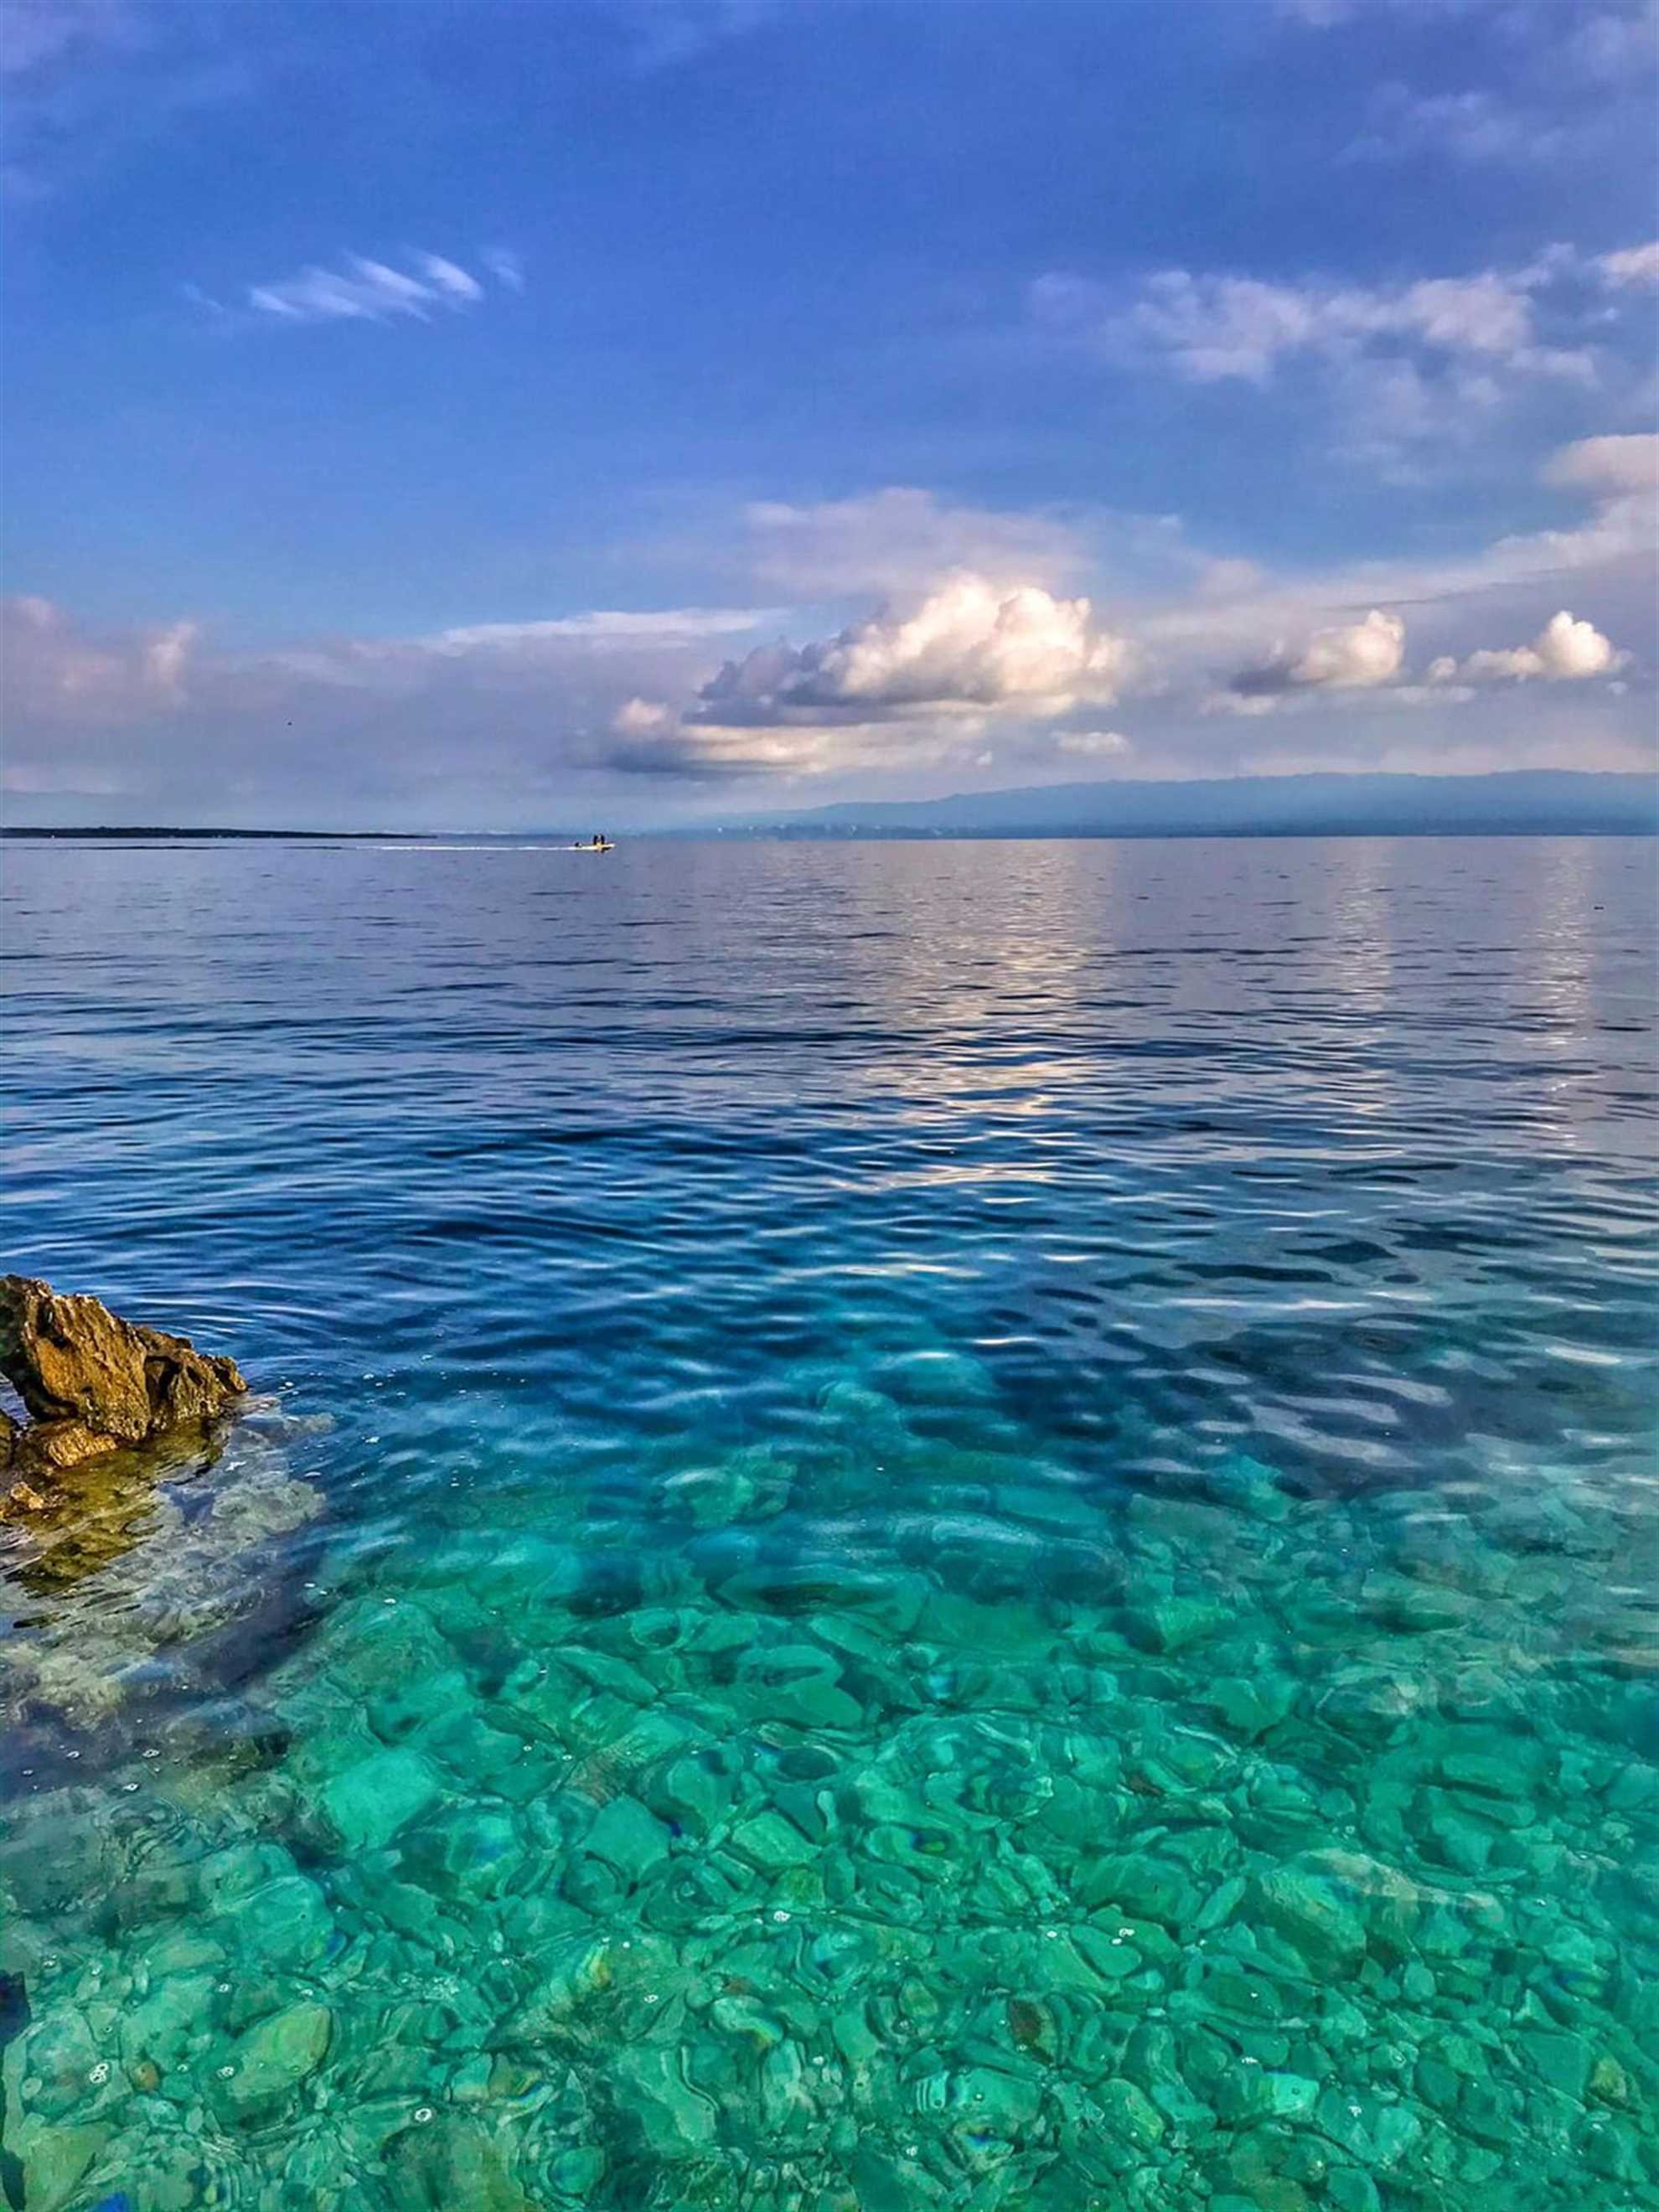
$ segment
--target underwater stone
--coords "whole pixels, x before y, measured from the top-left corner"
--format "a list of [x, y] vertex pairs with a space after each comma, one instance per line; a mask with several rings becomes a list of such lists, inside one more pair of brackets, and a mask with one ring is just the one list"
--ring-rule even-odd
[[1144, 1651], [1164, 1656], [1180, 1651], [1221, 1626], [1228, 1617], [1224, 1608], [1208, 1601], [1188, 1597], [1171, 1597], [1129, 1608], [1125, 1616], [1125, 1629], [1131, 1640]]
[[1625, 2069], [1615, 2058], [1605, 2053], [1596, 2058], [1587, 2084], [1589, 2094], [1604, 2103], [1623, 2106], [1630, 2102], [1632, 2094], [1630, 2080]]
[[1112, 2130], [1143, 2150], [1152, 2150], [1162, 2140], [1168, 2126], [1164, 2117], [1134, 2082], [1121, 2078], [1103, 2083], [1098, 2094], [1100, 2105]]
[[410, 2128], [396, 2136], [385, 2154], [396, 2212], [532, 2212], [531, 2203], [512, 2179], [503, 2150], [473, 2119], [442, 2113], [433, 2124]]
[[1361, 1600], [1374, 1618], [1387, 1626], [1408, 1632], [1421, 1633], [1462, 1625], [1477, 1618], [1482, 1607], [1480, 1597], [1443, 1584], [1388, 1571], [1377, 1571], [1367, 1576], [1361, 1588]]
[[857, 2194], [859, 2212], [916, 2212], [921, 2208], [939, 2203], [942, 2194], [940, 2186], [915, 2159], [886, 2154], [869, 2143], [863, 2143], [852, 2159], [849, 2175]]
[[122, 2020], [120, 2044], [131, 2066], [149, 2063], [164, 2074], [179, 2063], [191, 2043], [205, 2033], [215, 1987], [215, 1978], [211, 1973], [182, 1974], [163, 1980]]
[[984, 1365], [967, 1354], [947, 1350], [927, 1350], [904, 1354], [884, 1363], [877, 1372], [877, 1383], [888, 1401], [930, 1407], [984, 1404], [994, 1395], [994, 1383]]
[[1589, 2046], [1582, 2036], [1567, 2033], [1547, 2033], [1534, 2031], [1522, 2033], [1516, 2039], [1520, 2051], [1540, 2077], [1576, 2101], [1582, 2101], [1589, 2087], [1592, 2062]]
[[1078, 1870], [1074, 1888], [1079, 1901], [1093, 1908], [1110, 1903], [1127, 1912], [1175, 1928], [1183, 1925], [1196, 1911], [1199, 1898], [1190, 1878], [1180, 1867], [1145, 1856], [1117, 1855], [1086, 1861]]
[[1328, 2196], [1339, 2212], [1380, 2212], [1381, 2200], [1375, 2185], [1369, 2175], [1361, 2169], [1350, 2166], [1332, 2167], [1326, 2185]]
[[109, 2129], [97, 2124], [45, 2127], [30, 2135], [19, 2157], [22, 2179], [21, 2203], [31, 2212], [65, 2212], [79, 2185], [108, 2140]]
[[1291, 1865], [1255, 1877], [1249, 1893], [1251, 1905], [1262, 1921], [1288, 1940], [1316, 1971], [1351, 1972], [1365, 1951], [1367, 1932], [1333, 1881]]
[[1284, 1721], [1294, 1707], [1299, 1686], [1294, 1678], [1283, 1675], [1264, 1674], [1249, 1678], [1234, 1677], [1217, 1681], [1208, 1692], [1208, 1703], [1219, 1717], [1237, 1733], [1254, 1739]]
[[318, 1958], [326, 1948], [333, 1931], [332, 1917], [320, 1888], [308, 1878], [297, 1875], [270, 1882], [228, 1909], [222, 1922], [214, 1923], [246, 1957], [275, 1969], [295, 1967]]
[[270, 2107], [284, 2100], [323, 2063], [333, 2032], [333, 2015], [327, 2007], [313, 2002], [296, 2003], [250, 2027], [235, 2044], [232, 2062], [234, 2070], [228, 2078], [215, 2081], [216, 2101], [228, 2117], [240, 2120], [260, 2118]]
[[555, 1943], [538, 1959], [541, 1978], [534, 1990], [502, 2031], [509, 2039], [536, 2042], [553, 2033], [589, 2000], [611, 1987], [615, 1976], [612, 1945], [601, 1936], [574, 1936]]
[[792, 1866], [807, 1864], [816, 1857], [818, 1848], [779, 1813], [769, 1808], [733, 1828], [730, 1838], [732, 1847], [763, 1871], [775, 1874]]
[[487, 1802], [438, 1809], [404, 1832], [399, 1847], [407, 1870], [424, 1880], [443, 1885], [458, 1901], [499, 1898], [523, 1860], [519, 1835], [512, 1818]]
[[342, 1845], [349, 1850], [377, 1850], [391, 1841], [399, 1830], [427, 1808], [441, 1792], [438, 1778], [419, 1753], [407, 1748], [379, 1753], [331, 1778], [320, 1793], [320, 1808]]
[[1422, 2134], [1422, 2121], [1405, 2105], [1382, 2103], [1369, 2093], [1328, 2087], [1320, 2094], [1316, 2110], [1317, 2124], [1323, 2134], [1372, 2167], [1390, 2167], [1398, 2163]]
[[668, 2162], [683, 2162], [694, 2158], [715, 2140], [717, 2113], [713, 2102], [687, 2082], [678, 2049], [646, 2044], [622, 2052], [610, 2069], [620, 2110], [637, 2125], [649, 2149]]
[[623, 1795], [600, 1811], [586, 1837], [586, 1848], [606, 1860], [632, 1885], [636, 1885], [669, 1856], [672, 1838], [665, 1825], [635, 1798]]
[[739, 1678], [759, 1710], [769, 1717], [812, 1728], [856, 1729], [864, 1717], [860, 1705], [839, 1686], [839, 1667], [833, 1655], [815, 1645], [768, 1646], [745, 1655], [739, 1665]]

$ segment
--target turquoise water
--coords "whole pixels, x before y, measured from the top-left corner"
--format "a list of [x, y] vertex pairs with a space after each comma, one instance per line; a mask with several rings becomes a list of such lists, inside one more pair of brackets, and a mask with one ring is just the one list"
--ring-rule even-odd
[[0, 2199], [35, 2212], [100, 2206], [800, 2212], [1633, 2211], [1659, 2201], [1659, 1495], [1656, 1490], [1654, 848], [1622, 841], [1324, 842], [624, 848], [605, 866], [540, 849], [14, 847], [7, 874], [8, 1262], [234, 1353], [263, 1395], [216, 1465], [121, 1476], [2, 1552], [0, 1971], [11, 1975]]

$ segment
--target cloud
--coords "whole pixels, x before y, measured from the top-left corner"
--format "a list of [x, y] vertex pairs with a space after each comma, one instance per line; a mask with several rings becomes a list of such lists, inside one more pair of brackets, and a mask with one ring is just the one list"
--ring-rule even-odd
[[1088, 758], [1123, 757], [1133, 750], [1130, 741], [1122, 732], [1107, 730], [1062, 731], [1054, 740], [1058, 750], [1069, 755]]
[[1554, 486], [1617, 495], [1659, 492], [1659, 434], [1642, 433], [1596, 436], [1580, 441], [1559, 450], [1544, 467], [1543, 481]]
[[[1652, 485], [1659, 439], [1613, 435], [1581, 441], [1557, 450], [1543, 471], [1546, 480], [1589, 501], [1589, 515], [1570, 526], [1513, 534], [1454, 556], [1347, 561], [1319, 574], [1262, 575], [1235, 593], [1210, 599], [1194, 592], [1136, 607], [1137, 696], [1157, 700], [1159, 732], [1172, 731], [1185, 711], [1213, 726], [1214, 715], [1334, 720], [1338, 708], [1357, 748], [1378, 714], [1415, 706], [1443, 711], [1482, 700], [1487, 707], [1534, 695], [1581, 700], [1602, 726], [1612, 686], [1544, 683], [1515, 688], [1462, 681], [1461, 661], [1493, 635], [1532, 637], [1565, 598], [1592, 605], [1596, 631], [1644, 641], [1653, 637], [1659, 514]], [[1449, 661], [1431, 682], [1409, 678], [1403, 658], [1392, 678], [1367, 685], [1291, 683], [1291, 672], [1311, 673], [1312, 653], [1298, 641], [1324, 629], [1347, 631], [1368, 606], [1408, 619], [1424, 662]], [[1651, 703], [1645, 677], [1633, 682], [1617, 737], [1605, 726], [1604, 764], [1637, 765], [1651, 756]], [[1239, 684], [1215, 688], [1217, 665], [1242, 669]], [[1260, 641], [1271, 636], [1294, 641], [1261, 659]], [[1561, 764], [1580, 760], [1567, 749]]]
[[252, 11], [205, 8], [161, 9], [103, 0], [9, 0], [0, 7], [0, 79], [5, 85], [5, 156], [0, 176], [6, 196], [15, 206], [38, 203], [167, 135], [185, 118], [255, 95], [274, 33], [262, 18], [247, 35], [240, 20]]
[[1659, 246], [1642, 244], [1593, 255], [1556, 243], [1522, 264], [1376, 285], [1344, 284], [1317, 275], [1272, 278], [1242, 271], [1162, 269], [1127, 285], [1061, 270], [1040, 275], [1028, 289], [1028, 319], [1042, 341], [1129, 371], [1163, 368], [1196, 386], [1239, 383], [1266, 391], [1292, 374], [1319, 374], [1358, 428], [1353, 450], [1369, 454], [1379, 441], [1455, 434], [1511, 396], [1550, 382], [1615, 391], [1629, 386], [1649, 348], [1616, 295], [1659, 283]]
[[1279, 646], [1267, 659], [1233, 678], [1231, 690], [1243, 699], [1270, 700], [1284, 694], [1301, 690], [1368, 689], [1389, 683], [1399, 673], [1404, 656], [1405, 624], [1397, 616], [1373, 609], [1359, 622], [1317, 630], [1298, 653]]
[[[1480, 74], [1485, 81], [1468, 89], [1422, 92], [1401, 82], [1385, 83], [1372, 95], [1369, 130], [1346, 149], [1346, 160], [1413, 160], [1438, 157], [1467, 166], [1509, 163], [1520, 167], [1571, 161], [1581, 168], [1620, 169], [1638, 131], [1644, 145], [1650, 138], [1654, 73], [1659, 60], [1659, 6], [1650, 0], [1594, 13], [1583, 1], [1534, 0], [1530, 7], [1504, 0], [1473, 0], [1465, 12], [1485, 15], [1498, 36], [1486, 41]], [[1413, 0], [1394, 0], [1402, 12]]]
[[[218, 323], [275, 323], [296, 326], [342, 321], [385, 324], [401, 319], [429, 321], [436, 313], [467, 312], [486, 298], [486, 288], [471, 272], [450, 258], [418, 249], [407, 255], [408, 268], [355, 253], [343, 254], [338, 269], [312, 264], [294, 276], [246, 286], [241, 308], [234, 310], [197, 286], [185, 287], [187, 298]], [[485, 258], [485, 264], [507, 289], [522, 290], [522, 274], [507, 276], [495, 264], [500, 255]]]
[[595, 645], [633, 645], [643, 641], [678, 644], [750, 631], [777, 617], [777, 609], [728, 609], [684, 608], [641, 611], [598, 611], [550, 619], [456, 627], [434, 633], [422, 642], [434, 651], [449, 652], [482, 647], [508, 648], [550, 641], [581, 640]]
[[653, 700], [691, 697], [709, 671], [709, 638], [753, 633], [754, 616], [744, 610], [599, 611], [544, 621], [457, 626], [418, 637], [340, 636], [254, 652], [214, 649], [192, 622], [171, 621], [118, 631], [94, 629], [43, 598], [21, 598], [0, 604], [0, 680], [9, 788], [20, 793], [145, 794], [143, 815], [193, 818], [208, 788], [235, 819], [286, 817], [297, 793], [313, 793], [329, 817], [395, 819], [405, 801], [426, 819], [447, 805], [466, 820], [503, 804], [557, 808], [598, 781], [647, 777], [684, 787], [753, 763], [755, 745], [683, 726], [678, 712]]
[[165, 696], [175, 696], [182, 690], [192, 648], [200, 633], [198, 623], [181, 619], [157, 633], [143, 649], [143, 670], [145, 679], [153, 689]]
[[27, 594], [0, 601], [0, 668], [3, 668], [9, 726], [12, 714], [54, 724], [100, 724], [155, 714], [174, 703], [184, 693], [199, 630], [188, 619], [125, 632], [96, 632], [75, 623], [55, 603]]
[[1514, 106], [1488, 90], [1419, 95], [1401, 84], [1383, 86], [1374, 97], [1371, 127], [1348, 148], [1345, 159], [1354, 161], [1401, 161], [1437, 154], [1470, 166], [1506, 161], [1539, 164], [1556, 158], [1568, 141], [1566, 127]]
[[[838, 630], [807, 622], [786, 642], [762, 643], [787, 617], [757, 605], [588, 609], [536, 618], [457, 623], [416, 635], [321, 635], [255, 651], [222, 647], [178, 614], [127, 629], [95, 628], [40, 598], [7, 608], [0, 656], [9, 786], [36, 818], [192, 819], [204, 809], [252, 823], [293, 819], [296, 794], [310, 794], [311, 820], [369, 826], [628, 819], [719, 804], [775, 804], [779, 780], [811, 778], [833, 796], [876, 795], [963, 774], [991, 750], [1008, 782], [1091, 773], [1213, 774], [1311, 756], [1357, 768], [1401, 758], [1428, 771], [1480, 753], [1489, 764], [1650, 765], [1655, 438], [1609, 433], [1559, 448], [1543, 472], [1560, 495], [1588, 504], [1583, 518], [1440, 559], [1360, 560], [1309, 575], [1214, 562], [1182, 537], [1109, 630], [1089, 601], [1032, 581], [947, 573]], [[1103, 708], [1114, 693], [1133, 691], [1134, 751]], [[1218, 692], [1217, 667], [1243, 672]], [[1532, 640], [1498, 652], [1486, 640]], [[1632, 663], [1611, 641], [1640, 646]]]
[[964, 710], [1012, 710], [1038, 718], [1063, 713], [1080, 696], [1109, 701], [1127, 665], [1127, 642], [1095, 628], [1087, 599], [1062, 599], [1033, 584], [1008, 590], [972, 573], [961, 573], [938, 585], [908, 616], [878, 615], [799, 648], [782, 644], [758, 648], [739, 661], [728, 661], [702, 690], [696, 719], [714, 724], [755, 726], [894, 720], [921, 712], [934, 715]]
[[1538, 678], [1553, 681], [1579, 681], [1613, 674], [1629, 663], [1630, 654], [1618, 651], [1589, 622], [1576, 618], [1565, 609], [1552, 617], [1529, 645], [1510, 649], [1480, 649], [1460, 662], [1451, 656], [1438, 657], [1427, 670], [1429, 683], [1474, 684]]
[[623, 702], [611, 718], [611, 727], [616, 734], [629, 738], [660, 738], [678, 731], [681, 719], [677, 711], [665, 702], [649, 701], [635, 696]]
[[627, 38], [632, 67], [644, 74], [692, 64], [732, 40], [744, 37], [762, 25], [774, 11], [775, 0], [628, 0], [628, 4], [614, 7], [611, 14]]
[[128, 50], [141, 36], [133, 9], [112, 0], [7, 0], [0, 8], [0, 76], [11, 80], [33, 76], [76, 55], [100, 49]]
[[472, 303], [483, 298], [483, 289], [477, 280], [453, 261], [434, 253], [422, 252], [415, 257], [425, 277], [440, 291], [459, 301]]
[[515, 294], [521, 294], [525, 289], [525, 275], [522, 257], [512, 249], [501, 247], [486, 249], [481, 258], [485, 267], [503, 288]]
[[1188, 381], [1203, 385], [1234, 378], [1264, 386], [1284, 363], [1299, 356], [1342, 362], [1377, 349], [1413, 350], [1530, 374], [1583, 380], [1590, 367], [1585, 356], [1538, 344], [1531, 294], [1550, 280], [1555, 264], [1541, 263], [1517, 271], [1486, 270], [1464, 277], [1431, 277], [1390, 288], [1339, 287], [1312, 278], [1282, 283], [1234, 274], [1166, 270], [1146, 278], [1126, 306], [1105, 287], [1085, 278], [1054, 273], [1038, 278], [1032, 289], [1032, 310], [1041, 327], [1118, 358], [1163, 356]]
[[759, 585], [807, 599], [904, 594], [952, 569], [966, 569], [998, 583], [1035, 582], [1051, 588], [1072, 579], [1088, 564], [1088, 549], [1079, 527], [1062, 516], [1043, 513], [1012, 513], [945, 503], [930, 491], [912, 487], [891, 486], [852, 498], [802, 505], [777, 501], [750, 501], [741, 512], [750, 571]]
[[1605, 283], [1615, 289], [1659, 288], [1659, 242], [1650, 242], [1599, 255], [1593, 265]]
[[1659, 7], [1651, 0], [1635, 0], [1635, 4], [1623, 9], [1606, 9], [1580, 19], [1562, 51], [1570, 66], [1593, 80], [1611, 82], [1620, 88], [1652, 78], [1659, 51]]

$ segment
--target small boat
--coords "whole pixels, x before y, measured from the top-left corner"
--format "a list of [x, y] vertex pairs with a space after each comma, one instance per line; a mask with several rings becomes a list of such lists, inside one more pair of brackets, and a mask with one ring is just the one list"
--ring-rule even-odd
[[588, 853], [609, 853], [615, 849], [614, 841], [595, 840], [591, 842], [575, 843], [566, 848], [574, 852]]

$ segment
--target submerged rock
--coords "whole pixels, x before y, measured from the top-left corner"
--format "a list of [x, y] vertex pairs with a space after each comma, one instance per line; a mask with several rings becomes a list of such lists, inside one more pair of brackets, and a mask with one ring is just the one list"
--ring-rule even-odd
[[[0, 1373], [14, 1386], [31, 1419], [27, 1427], [7, 1419], [0, 1445], [20, 1487], [100, 1453], [144, 1444], [186, 1425], [206, 1424], [223, 1415], [246, 1391], [246, 1382], [232, 1359], [198, 1352], [187, 1340], [118, 1319], [94, 1297], [56, 1293], [42, 1279], [0, 1276]], [[33, 1510], [27, 1497], [9, 1500], [15, 1510]]]
[[257, 2120], [288, 2098], [324, 2062], [334, 2027], [330, 2008], [313, 2001], [292, 2004], [248, 2029], [234, 2045], [230, 2063], [217, 2076], [215, 2100], [224, 2118], [239, 2123]]

